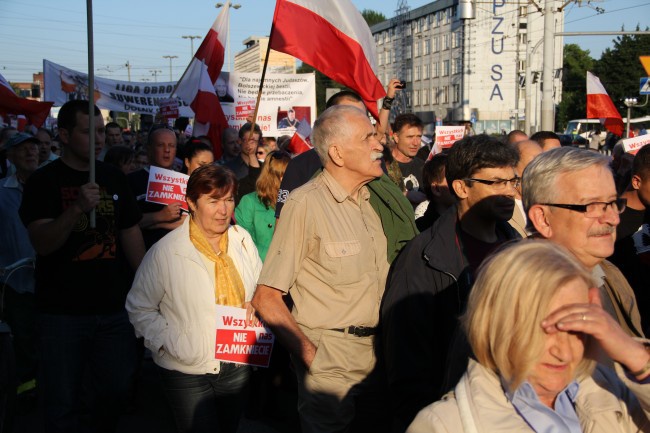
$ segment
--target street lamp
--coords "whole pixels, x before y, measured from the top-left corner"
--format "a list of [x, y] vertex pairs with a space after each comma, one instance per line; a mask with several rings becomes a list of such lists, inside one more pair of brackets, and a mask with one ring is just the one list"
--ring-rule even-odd
[[149, 71], [154, 77], [154, 82], [157, 82], [157, 75], [163, 71], [159, 70], [151, 70]]
[[179, 57], [175, 55], [166, 55], [161, 57], [169, 59], [169, 78], [171, 82], [172, 80], [172, 59], [177, 58]]
[[[228, 29], [227, 42], [228, 62], [229, 66], [228, 67], [228, 71], [231, 71], [231, 61], [230, 40], [230, 30], [229, 15], [228, 17]], [[233, 5], [229, 0], [225, 5], [222, 3], [216, 3], [215, 7], [220, 8], [226, 5], [235, 9], [237, 9], [241, 8], [241, 4], [235, 4]]]
[[194, 39], [201, 39], [201, 36], [200, 36], [182, 35], [184, 36], [180, 36], [184, 39], [189, 39], [191, 43], [191, 54], [190, 58], [192, 58], [194, 55], [193, 42]]

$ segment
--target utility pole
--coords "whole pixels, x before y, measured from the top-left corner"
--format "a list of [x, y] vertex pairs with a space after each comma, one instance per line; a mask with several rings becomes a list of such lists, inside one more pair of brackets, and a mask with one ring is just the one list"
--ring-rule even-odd
[[127, 60], [125, 67], [127, 68], [128, 80], [130, 83], [131, 79], [131, 65], [129, 61]]
[[154, 82], [157, 82], [157, 75], [163, 71], [159, 70], [151, 70], [148, 72], [152, 72], [151, 73], [154, 77]]
[[179, 57], [175, 55], [166, 55], [161, 57], [168, 59], [169, 59], [169, 78], [170, 82], [173, 81], [172, 74], [172, 59], [177, 58]]
[[180, 36], [184, 39], [189, 39], [191, 44], [191, 54], [190, 59], [194, 57], [194, 53], [193, 42], [194, 39], [201, 39], [201, 36], [183, 35], [184, 36]]
[[553, 98], [554, 78], [553, 74], [554, 68], [554, 59], [555, 55], [554, 44], [555, 23], [554, 16], [554, 7], [555, 0], [545, 0], [544, 11], [544, 30], [542, 84], [543, 88], [541, 106], [541, 129], [547, 131], [554, 131], [554, 103]]

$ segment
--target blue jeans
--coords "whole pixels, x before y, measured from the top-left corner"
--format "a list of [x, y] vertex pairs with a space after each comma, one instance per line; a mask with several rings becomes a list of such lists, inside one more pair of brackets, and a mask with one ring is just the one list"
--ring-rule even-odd
[[135, 366], [135, 334], [126, 312], [102, 315], [76, 316], [41, 314], [40, 319], [40, 334], [41, 358], [38, 388], [41, 394], [46, 432], [114, 432], [127, 400]]
[[172, 410], [178, 431], [195, 433], [202, 432], [236, 433], [243, 409], [246, 388], [250, 374], [250, 367], [227, 363], [221, 363], [221, 370], [219, 374], [205, 374], [199, 375], [187, 374], [158, 367], [162, 387]]

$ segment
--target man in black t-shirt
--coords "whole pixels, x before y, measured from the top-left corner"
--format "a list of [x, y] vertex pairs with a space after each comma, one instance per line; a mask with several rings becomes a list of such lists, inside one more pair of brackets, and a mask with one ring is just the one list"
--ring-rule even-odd
[[[58, 117], [60, 139], [65, 149], [62, 157], [34, 173], [25, 185], [20, 217], [27, 228], [36, 254], [36, 300], [40, 315], [41, 374], [37, 384], [41, 391], [46, 431], [78, 431], [83, 421], [82, 408], [89, 405], [93, 427], [108, 431], [114, 430], [128, 393], [135, 364], [135, 336], [124, 307], [129, 281], [123, 259], [135, 270], [144, 256], [144, 246], [138, 223], [141, 216], [123, 173], [97, 161], [95, 183], [89, 182], [89, 109], [87, 101], [70, 101], [61, 108]], [[104, 123], [99, 110], [94, 108], [96, 151], [100, 151], [104, 141]], [[95, 210], [96, 224], [91, 228], [90, 211]], [[92, 394], [92, 399], [85, 395], [86, 390]]]
[[423, 130], [423, 123], [417, 116], [411, 113], [397, 115], [393, 124], [393, 139], [395, 146], [391, 152], [394, 159], [397, 163], [401, 172], [401, 186], [410, 202], [415, 206], [426, 199], [426, 195], [422, 191], [421, 187], [424, 187], [422, 180], [422, 172], [425, 161], [416, 156], [421, 147], [421, 142]]
[[635, 293], [641, 315], [642, 326], [645, 335], [649, 335], [650, 331], [650, 146], [645, 146], [638, 151], [632, 163], [632, 175], [629, 189], [621, 195], [628, 201], [624, 212], [620, 216], [620, 222], [616, 229], [616, 241], [614, 245], [614, 254], [608, 259], [617, 266], [629, 282]]

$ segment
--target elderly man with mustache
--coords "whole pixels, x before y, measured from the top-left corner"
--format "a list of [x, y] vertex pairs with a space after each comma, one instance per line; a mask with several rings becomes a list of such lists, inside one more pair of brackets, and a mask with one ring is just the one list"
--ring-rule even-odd
[[604, 309], [612, 315], [630, 336], [643, 337], [639, 311], [634, 293], [627, 281], [616, 267], [605, 259], [613, 254], [616, 235], [616, 227], [620, 221], [619, 215], [625, 210], [626, 200], [618, 197], [608, 159], [599, 153], [568, 147], [562, 147], [540, 154], [524, 169], [522, 191], [523, 203], [528, 219], [527, 229], [569, 249], [585, 267], [591, 270], [595, 280], [600, 282], [600, 296]]

